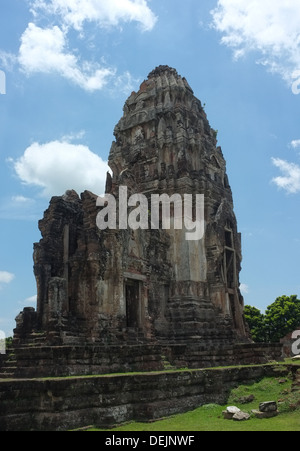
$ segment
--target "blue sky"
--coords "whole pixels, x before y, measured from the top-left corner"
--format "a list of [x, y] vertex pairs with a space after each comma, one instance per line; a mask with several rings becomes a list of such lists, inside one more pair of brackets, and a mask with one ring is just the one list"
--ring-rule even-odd
[[6, 76], [5, 87], [0, 76], [0, 98], [0, 173], [2, 189], [0, 193], [0, 328], [9, 336], [15, 326], [14, 317], [26, 306], [34, 306], [36, 293], [32, 256], [34, 242], [39, 241], [38, 221], [42, 217], [52, 195], [60, 195], [71, 188], [102, 193], [108, 155], [113, 138], [113, 129], [121, 116], [124, 102], [157, 65], [166, 64], [176, 68], [186, 78], [205, 107], [211, 126], [218, 130], [218, 139], [226, 159], [239, 227], [243, 237], [243, 268], [241, 279], [245, 302], [263, 310], [280, 295], [300, 294], [299, 261], [300, 246], [299, 209], [300, 185], [300, 4], [297, 0], [81, 0], [2, 0], [0, 7], [0, 68]]

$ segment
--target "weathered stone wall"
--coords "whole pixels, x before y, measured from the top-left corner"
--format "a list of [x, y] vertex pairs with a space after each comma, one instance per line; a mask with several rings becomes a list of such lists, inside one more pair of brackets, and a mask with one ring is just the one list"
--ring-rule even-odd
[[[242, 261], [241, 240], [234, 211], [233, 198], [226, 171], [226, 162], [217, 141], [216, 131], [212, 129], [200, 101], [195, 96], [187, 81], [169, 66], [160, 66], [150, 73], [137, 92], [133, 92], [125, 103], [123, 116], [114, 129], [115, 140], [112, 145], [109, 158], [112, 175], [107, 175], [106, 194], [117, 200], [117, 217], [124, 206], [127, 212], [128, 197], [134, 194], [143, 194], [149, 202], [151, 195], [178, 195], [182, 201], [185, 195], [192, 196], [194, 205], [189, 214], [194, 221], [196, 217], [196, 195], [204, 195], [204, 218], [196, 218], [205, 223], [205, 234], [201, 240], [187, 241], [185, 235], [187, 231], [161, 227], [157, 230], [132, 229], [115, 224], [111, 229], [99, 230], [96, 219], [106, 206], [97, 204], [97, 195], [85, 191], [81, 196], [70, 190], [63, 196], [53, 198], [39, 225], [43, 239], [34, 246], [34, 270], [37, 282], [37, 312], [26, 310], [18, 316], [14, 343], [25, 345], [31, 342], [31, 332], [44, 334], [44, 341], [46, 345], [120, 344], [143, 341], [150, 344], [176, 342], [212, 346], [251, 341], [243, 315], [243, 300], [239, 287], [239, 276]], [[183, 208], [178, 212], [174, 205], [169, 205], [171, 223], [186, 216]], [[152, 217], [152, 204], [148, 202], [148, 220]], [[125, 188], [127, 195], [120, 194], [120, 188]]]
[[65, 430], [94, 425], [98, 427], [108, 427], [128, 421], [147, 421], [191, 410], [208, 403], [225, 403], [230, 389], [239, 385], [252, 383], [265, 377], [284, 376], [289, 373], [287, 367], [269, 366], [261, 366], [166, 373], [130, 375], [100, 376], [81, 378], [70, 378], [0, 381], [0, 431], [46, 431]]
[[4, 366], [7, 360], [7, 355], [3, 354], [0, 354], [0, 373], [3, 366]]
[[69, 346], [22, 348], [15, 348], [13, 356], [8, 356], [7, 364], [0, 371], [0, 377], [21, 378], [51, 377], [119, 373], [150, 371], [162, 371], [166, 366], [179, 369], [184, 368], [207, 368], [221, 366], [256, 364], [264, 364], [270, 361], [280, 361], [282, 352], [281, 345], [253, 344], [244, 344], [232, 346], [223, 346], [219, 347], [194, 345], [178, 345], [174, 344], [165, 346], [157, 345], [106, 346]]

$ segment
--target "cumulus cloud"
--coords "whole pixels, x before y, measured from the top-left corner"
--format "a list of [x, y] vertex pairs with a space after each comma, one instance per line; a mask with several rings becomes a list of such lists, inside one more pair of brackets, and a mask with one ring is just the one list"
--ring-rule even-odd
[[291, 143], [291, 147], [294, 149], [296, 149], [300, 147], [300, 139], [296, 140], [293, 140]]
[[23, 71], [28, 75], [36, 73], [56, 73], [69, 80], [75, 84], [88, 91], [93, 91], [102, 89], [107, 83], [110, 78], [116, 73], [113, 69], [101, 68], [99, 64], [95, 63], [92, 64], [85, 61], [81, 63], [76, 56], [67, 50], [67, 45], [66, 32], [56, 26], [49, 28], [41, 28], [30, 22], [27, 28], [21, 38], [21, 43], [18, 60]]
[[102, 194], [105, 189], [106, 174], [109, 169], [108, 164], [86, 146], [71, 144], [67, 142], [54, 141], [44, 144], [34, 143], [26, 149], [22, 157], [13, 162], [14, 168], [17, 175], [23, 184], [36, 186], [41, 188], [41, 195], [48, 198], [52, 196], [64, 194], [66, 190], [73, 189], [80, 193], [86, 190], [90, 190], [96, 194]]
[[282, 172], [282, 176], [277, 177], [273, 178], [273, 182], [281, 189], [285, 190], [288, 194], [295, 194], [300, 192], [300, 166], [294, 163], [290, 163], [284, 160], [277, 158], [272, 158], [273, 164]]
[[5, 271], [0, 271], [0, 289], [2, 284], [9, 284], [14, 280], [15, 276], [15, 275], [9, 272]]
[[0, 62], [5, 69], [11, 70], [18, 65], [23, 72], [29, 76], [35, 74], [56, 74], [68, 80], [72, 83], [87, 91], [92, 92], [100, 90], [109, 85], [112, 89], [132, 91], [133, 81], [129, 73], [117, 74], [117, 69], [112, 65], [108, 66], [101, 62], [82, 58], [79, 50], [70, 46], [70, 31], [75, 30], [80, 38], [88, 33], [86, 25], [92, 22], [99, 28], [115, 27], [125, 23], [137, 22], [142, 31], [151, 31], [155, 25], [157, 19], [145, 0], [41, 0], [31, 0], [30, 4], [33, 18], [20, 38], [21, 44], [17, 54], [8, 53], [0, 49]]
[[296, 78], [300, 67], [300, 4], [299, 0], [263, 0], [219, 0], [216, 8], [211, 12], [213, 17], [213, 25], [223, 36], [221, 42], [232, 49], [236, 58], [240, 57], [251, 51], [258, 52], [260, 56], [258, 62], [264, 65], [270, 70], [280, 74], [284, 79], [290, 83]]
[[43, 0], [36, 0], [31, 3], [35, 16], [39, 10], [45, 11], [49, 14], [58, 15], [67, 26], [72, 26], [76, 31], [81, 31], [85, 22], [95, 22], [101, 27], [116, 26], [123, 22], [132, 22], [134, 21], [139, 23], [143, 31], [149, 31], [153, 29], [157, 20], [156, 17], [149, 7], [146, 0], [55, 0], [47, 1]]

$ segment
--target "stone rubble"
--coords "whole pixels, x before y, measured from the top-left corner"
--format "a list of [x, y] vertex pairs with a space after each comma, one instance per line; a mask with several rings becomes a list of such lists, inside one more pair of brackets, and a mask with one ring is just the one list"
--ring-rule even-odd
[[[279, 415], [278, 407], [276, 401], [268, 402], [261, 403], [258, 410], [252, 410], [251, 413], [255, 416], [260, 419], [271, 418], [275, 417]], [[250, 420], [251, 415], [245, 412], [241, 411], [238, 407], [234, 406], [229, 406], [223, 413], [224, 420], [245, 421]]]
[[242, 421], [246, 421], [250, 419], [250, 415], [248, 413], [241, 411], [238, 407], [234, 406], [230, 406], [224, 411], [223, 412], [223, 416], [225, 420]]
[[279, 414], [277, 403], [278, 402], [272, 401], [270, 402], [265, 402], [260, 404], [259, 409], [260, 410], [253, 410], [252, 412], [257, 418], [261, 419], [272, 418], [278, 416]]

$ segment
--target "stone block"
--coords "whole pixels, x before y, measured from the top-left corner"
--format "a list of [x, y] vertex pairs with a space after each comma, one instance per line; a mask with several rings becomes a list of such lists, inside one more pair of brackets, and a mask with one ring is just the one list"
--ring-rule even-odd
[[233, 416], [233, 420], [236, 421], [246, 421], [250, 420], [251, 416], [248, 413], [241, 411], [237, 413]]
[[241, 410], [235, 406], [229, 406], [224, 412], [223, 410], [223, 415], [224, 419], [228, 420], [232, 420], [234, 416], [235, 415], [241, 412]]
[[264, 402], [260, 404], [259, 409], [260, 412], [267, 412], [267, 413], [271, 412], [275, 412], [278, 410], [277, 403], [275, 401], [272, 401], [268, 402]]
[[279, 411], [267, 412], [262, 412], [258, 410], [252, 410], [252, 413], [257, 417], [255, 418], [262, 419], [266, 419], [276, 417], [279, 415]]

